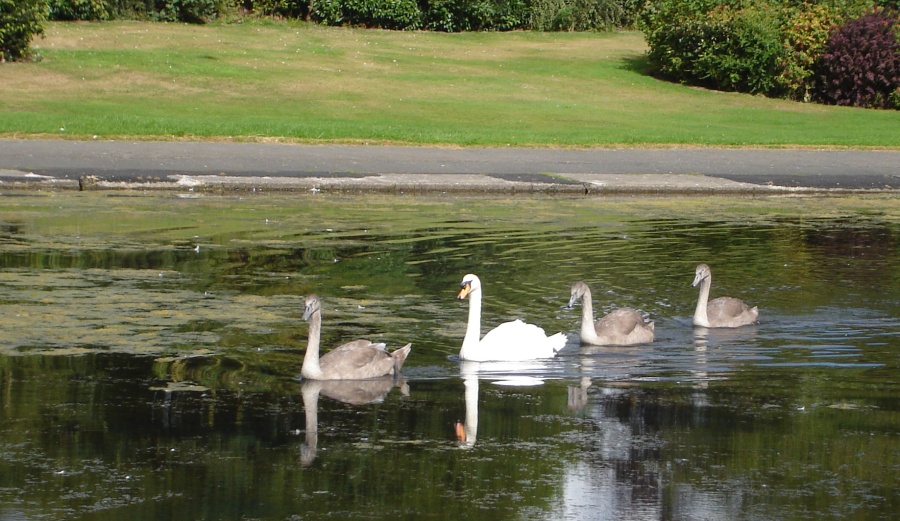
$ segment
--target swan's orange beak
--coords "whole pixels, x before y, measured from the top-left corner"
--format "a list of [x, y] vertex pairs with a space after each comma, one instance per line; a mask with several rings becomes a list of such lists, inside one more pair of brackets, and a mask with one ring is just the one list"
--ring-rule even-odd
[[456, 437], [459, 442], [465, 442], [467, 438], [464, 425], [462, 422], [456, 422], [455, 427], [455, 431]]
[[459, 293], [457, 298], [460, 299], [464, 299], [471, 291], [471, 284], [469, 283], [463, 283], [462, 288]]

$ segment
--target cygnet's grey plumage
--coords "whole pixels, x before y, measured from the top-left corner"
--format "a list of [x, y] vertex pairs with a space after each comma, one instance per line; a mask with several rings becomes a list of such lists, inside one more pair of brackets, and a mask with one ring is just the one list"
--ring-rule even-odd
[[599, 345], [632, 345], [653, 342], [655, 335], [655, 326], [653, 322], [646, 322], [643, 316], [634, 309], [626, 308], [619, 308], [606, 315], [595, 323], [593, 318], [592, 297], [590, 289], [586, 283], [581, 280], [572, 285], [569, 303], [569, 307], [574, 306], [580, 299], [582, 306], [582, 315], [580, 333], [580, 339], [583, 344]]
[[708, 301], [711, 285], [711, 271], [708, 265], [701, 264], [696, 267], [695, 278], [691, 286], [700, 285], [700, 292], [693, 319], [693, 325], [711, 328], [732, 328], [752, 324], [758, 321], [758, 307], [751, 308], [740, 299], [729, 297], [721, 297]]
[[390, 375], [397, 376], [411, 349], [411, 343], [392, 352], [387, 352], [385, 344], [362, 339], [349, 342], [334, 349], [320, 357], [319, 350], [321, 331], [321, 301], [317, 295], [308, 295], [305, 300], [304, 320], [309, 321], [309, 334], [308, 345], [301, 369], [301, 377], [314, 380], [358, 380], [376, 378]]

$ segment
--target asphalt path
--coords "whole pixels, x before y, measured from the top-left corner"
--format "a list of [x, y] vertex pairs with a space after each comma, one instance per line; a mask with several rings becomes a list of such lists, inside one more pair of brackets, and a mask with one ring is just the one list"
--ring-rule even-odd
[[648, 148], [549, 149], [527, 148], [473, 148], [343, 145], [311, 145], [211, 142], [134, 142], [128, 141], [0, 140], [0, 186], [121, 187], [133, 186], [170, 188], [207, 186], [232, 187], [303, 188], [445, 190], [578, 190], [659, 191], [754, 191], [759, 189], [900, 191], [900, 151], [780, 149]]

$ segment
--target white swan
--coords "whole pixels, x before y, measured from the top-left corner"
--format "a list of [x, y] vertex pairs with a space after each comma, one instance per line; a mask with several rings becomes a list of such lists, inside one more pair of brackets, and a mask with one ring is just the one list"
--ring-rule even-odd
[[626, 308], [620, 308], [613, 311], [594, 323], [591, 292], [587, 284], [582, 281], [578, 281], [572, 285], [568, 306], [573, 307], [580, 299], [582, 304], [582, 314], [580, 334], [582, 344], [601, 345], [632, 345], [653, 342], [655, 327], [654, 322], [645, 322], [643, 317], [634, 309]]
[[696, 269], [695, 278], [691, 286], [695, 287], [700, 283], [700, 293], [693, 319], [693, 325], [710, 328], [724, 327], [738, 327], [754, 323], [758, 320], [758, 307], [751, 308], [740, 299], [729, 297], [720, 297], [708, 302], [711, 284], [711, 272], [709, 266], [705, 264], [699, 264]]
[[469, 297], [469, 312], [467, 329], [460, 352], [460, 359], [472, 361], [519, 361], [553, 357], [566, 343], [566, 338], [561, 332], [548, 337], [543, 329], [537, 326], [518, 320], [501, 324], [480, 338], [482, 289], [480, 279], [472, 274], [466, 274], [461, 283], [461, 290], [458, 295], [459, 300]]
[[392, 352], [388, 352], [383, 343], [373, 343], [368, 340], [356, 340], [338, 347], [320, 357], [319, 350], [321, 331], [321, 305], [319, 297], [315, 295], [308, 295], [305, 300], [304, 320], [309, 321], [309, 332], [308, 345], [301, 369], [301, 377], [313, 380], [355, 380], [375, 378], [391, 375], [397, 376], [411, 349], [411, 343]]

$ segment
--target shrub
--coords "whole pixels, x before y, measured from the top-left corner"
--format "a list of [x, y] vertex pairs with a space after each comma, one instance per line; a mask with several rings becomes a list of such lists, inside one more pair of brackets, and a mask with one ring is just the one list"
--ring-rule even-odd
[[219, 0], [157, 0], [156, 13], [150, 16], [161, 21], [182, 22], [200, 24], [204, 23], [218, 15], [220, 8], [220, 4]]
[[120, 18], [139, 19], [144, 20], [150, 18], [150, 14], [157, 12], [157, 0], [107, 0], [107, 9], [111, 14], [111, 18]]
[[30, 57], [29, 46], [35, 36], [43, 35], [44, 31], [42, 23], [47, 18], [47, 8], [45, 0], [0, 0], [0, 61], [15, 61]]
[[518, 29], [526, 27], [528, 23], [529, 3], [527, 0], [492, 0], [493, 8], [493, 20], [490, 28], [496, 30], [509, 30]]
[[388, 29], [416, 29], [420, 23], [421, 12], [415, 0], [343, 0], [342, 9], [346, 22], [355, 25]]
[[879, 10], [847, 23], [834, 31], [828, 40], [827, 47], [818, 64], [818, 93], [823, 102], [840, 105], [881, 108], [900, 108], [897, 103], [900, 87], [900, 46], [896, 29], [898, 13]]
[[703, 81], [718, 89], [758, 94], [770, 94], [774, 91], [782, 52], [779, 40], [778, 17], [773, 17], [770, 10], [753, 8], [737, 9], [722, 6], [711, 11], [702, 27], [703, 51], [694, 64], [694, 73]]
[[767, 4], [743, 6], [739, 0], [730, 4], [709, 0], [660, 0], [649, 5], [642, 14], [640, 23], [650, 48], [647, 56], [660, 75], [681, 82], [724, 90], [769, 94], [778, 88], [775, 80], [783, 52], [779, 39], [779, 18]]
[[510, 30], [523, 27], [526, 23], [528, 8], [525, 0], [427, 0], [420, 3], [423, 12], [422, 17], [424, 27], [431, 30], [450, 32], [492, 30]]
[[840, 24], [843, 17], [842, 13], [834, 7], [821, 4], [813, 5], [805, 4], [799, 8], [790, 10], [786, 15], [781, 38], [781, 44], [784, 51], [780, 65], [780, 72], [776, 79], [779, 88], [785, 97], [796, 100], [810, 101], [815, 81], [815, 65], [824, 52], [827, 39], [832, 30]]
[[639, 26], [643, 31], [649, 47], [648, 58], [659, 75], [677, 81], [697, 84], [701, 83], [700, 78], [694, 75], [694, 64], [705, 50], [704, 34], [704, 24], [707, 12], [716, 6], [714, 0], [699, 0], [692, 2], [681, 0], [658, 0], [647, 4], [646, 8], [641, 14]]
[[816, 63], [824, 51], [828, 35], [840, 21], [865, 11], [872, 0], [828, 0], [813, 4], [787, 0], [655, 0], [645, 5], [638, 24], [644, 32], [649, 47], [648, 58], [660, 76], [685, 83], [720, 89], [808, 100], [816, 89]]
[[534, 0], [531, 6], [530, 25], [532, 29], [543, 31], [576, 31], [607, 30], [620, 25], [625, 15], [624, 4], [616, 0]]
[[344, 23], [344, 15], [340, 0], [311, 0], [309, 7], [310, 17], [317, 22], [327, 25], [339, 25]]
[[87, 20], [98, 21], [109, 20], [111, 16], [106, 0], [49, 0], [49, 19], [54, 20], [72, 21], [75, 20]]
[[438, 31], [453, 32], [480, 30], [489, 24], [491, 8], [487, 1], [447, 0], [433, 0], [425, 2], [426, 6], [423, 16], [423, 24], [425, 28]]
[[269, 16], [281, 16], [291, 18], [304, 18], [309, 15], [310, 3], [308, 0], [252, 0], [252, 2], [248, 2], [247, 8], [252, 10], [258, 14]]
[[617, 0], [617, 2], [621, 7], [621, 18], [618, 25], [624, 28], [634, 28], [637, 24], [641, 12], [648, 0]]

